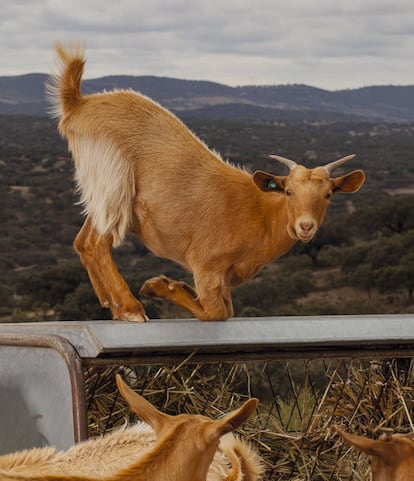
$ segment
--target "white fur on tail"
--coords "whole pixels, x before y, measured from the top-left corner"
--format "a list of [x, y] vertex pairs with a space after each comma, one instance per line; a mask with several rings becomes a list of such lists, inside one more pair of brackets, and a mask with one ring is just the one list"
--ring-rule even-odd
[[133, 213], [133, 199], [135, 195], [135, 184], [131, 163], [124, 159], [118, 148], [112, 143], [103, 139], [93, 139], [89, 137], [77, 137], [72, 145], [72, 150], [76, 163], [75, 178], [80, 196], [80, 203], [84, 208], [84, 213], [91, 217], [94, 225], [101, 235], [112, 234], [114, 247], [120, 245], [131, 225]]

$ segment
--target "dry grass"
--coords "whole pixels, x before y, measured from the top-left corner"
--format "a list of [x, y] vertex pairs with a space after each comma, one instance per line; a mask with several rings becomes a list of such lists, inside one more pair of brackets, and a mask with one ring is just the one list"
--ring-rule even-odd
[[[412, 360], [383, 360], [379, 361], [329, 361], [310, 375], [312, 362], [285, 362], [282, 367], [273, 363], [183, 364], [176, 366], [130, 366], [122, 368], [124, 376], [131, 386], [160, 409], [171, 414], [183, 412], [204, 414], [213, 418], [237, 407], [249, 396], [257, 396], [261, 401], [257, 414], [244, 425], [240, 433], [259, 448], [267, 466], [266, 479], [285, 481], [326, 480], [361, 480], [366, 478], [368, 468], [366, 459], [351, 450], [334, 434], [333, 425], [342, 425], [347, 430], [372, 436], [379, 427], [390, 427], [399, 432], [414, 431], [412, 413], [414, 409], [414, 369]], [[86, 374], [90, 436], [100, 434], [124, 423], [125, 419], [135, 421], [116, 389], [113, 377], [119, 369], [109, 367], [105, 369], [90, 369]], [[262, 388], [265, 369], [275, 374], [276, 379], [268, 379], [269, 383], [278, 386], [289, 381], [282, 397], [273, 386], [270, 391]]]

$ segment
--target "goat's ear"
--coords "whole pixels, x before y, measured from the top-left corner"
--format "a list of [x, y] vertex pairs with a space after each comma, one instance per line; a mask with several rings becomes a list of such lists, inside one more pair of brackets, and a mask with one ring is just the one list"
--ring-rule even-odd
[[348, 433], [337, 427], [335, 429], [346, 442], [355, 448], [369, 455], [382, 457], [386, 459], [390, 452], [390, 441], [376, 440], [371, 439], [364, 436], [359, 436]]
[[229, 413], [219, 420], [215, 422], [215, 427], [216, 431], [220, 436], [235, 430], [241, 426], [255, 411], [258, 405], [259, 401], [255, 398], [251, 398], [244, 403], [241, 407]]
[[120, 393], [130, 407], [132, 411], [140, 417], [144, 422], [148, 424], [157, 432], [167, 421], [169, 417], [168, 415], [157, 410], [154, 406], [133, 390], [124, 382], [118, 373], [116, 376], [116, 382]]
[[332, 179], [333, 187], [333, 191], [334, 193], [338, 192], [351, 193], [357, 192], [365, 182], [365, 173], [361, 170], [355, 170], [343, 176]]
[[256, 171], [253, 175], [253, 180], [258, 187], [263, 191], [268, 192], [273, 191], [280, 192], [284, 192], [285, 183], [286, 177], [282, 176], [275, 176], [270, 174], [263, 171]]

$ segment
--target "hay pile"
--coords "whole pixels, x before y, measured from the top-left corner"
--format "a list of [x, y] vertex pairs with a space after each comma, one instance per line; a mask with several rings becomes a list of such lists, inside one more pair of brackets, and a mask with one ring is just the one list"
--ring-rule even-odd
[[239, 432], [258, 447], [266, 463], [266, 479], [285, 481], [320, 480], [358, 480], [367, 479], [368, 466], [365, 456], [360, 456], [342, 442], [333, 429], [333, 425], [341, 425], [347, 430], [372, 436], [379, 427], [390, 427], [399, 432], [414, 432], [412, 414], [414, 406], [414, 365], [412, 360], [345, 361], [320, 361], [294, 362], [290, 361], [205, 364], [191, 364], [191, 360], [176, 366], [129, 366], [121, 368], [90, 368], [85, 374], [87, 389], [89, 436], [99, 435], [125, 423], [126, 418], [129, 422], [137, 421], [117, 392], [114, 380], [115, 373], [121, 372], [128, 383], [159, 409], [170, 414], [185, 413], [202, 414], [215, 418], [237, 407], [248, 397], [255, 396], [261, 400], [257, 414], [248, 421]]

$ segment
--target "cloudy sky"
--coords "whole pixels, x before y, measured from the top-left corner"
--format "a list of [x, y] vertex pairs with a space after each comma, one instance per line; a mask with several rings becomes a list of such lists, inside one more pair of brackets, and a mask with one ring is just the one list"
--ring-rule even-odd
[[414, 0], [282, 0], [52, 0], [14, 0], [3, 4], [0, 19], [0, 75], [17, 75], [32, 72], [49, 73], [54, 65], [52, 45], [55, 40], [85, 42], [87, 56], [86, 79], [114, 74], [153, 75], [181, 78], [209, 80], [232, 85], [303, 83], [331, 90], [372, 85], [414, 85]]

